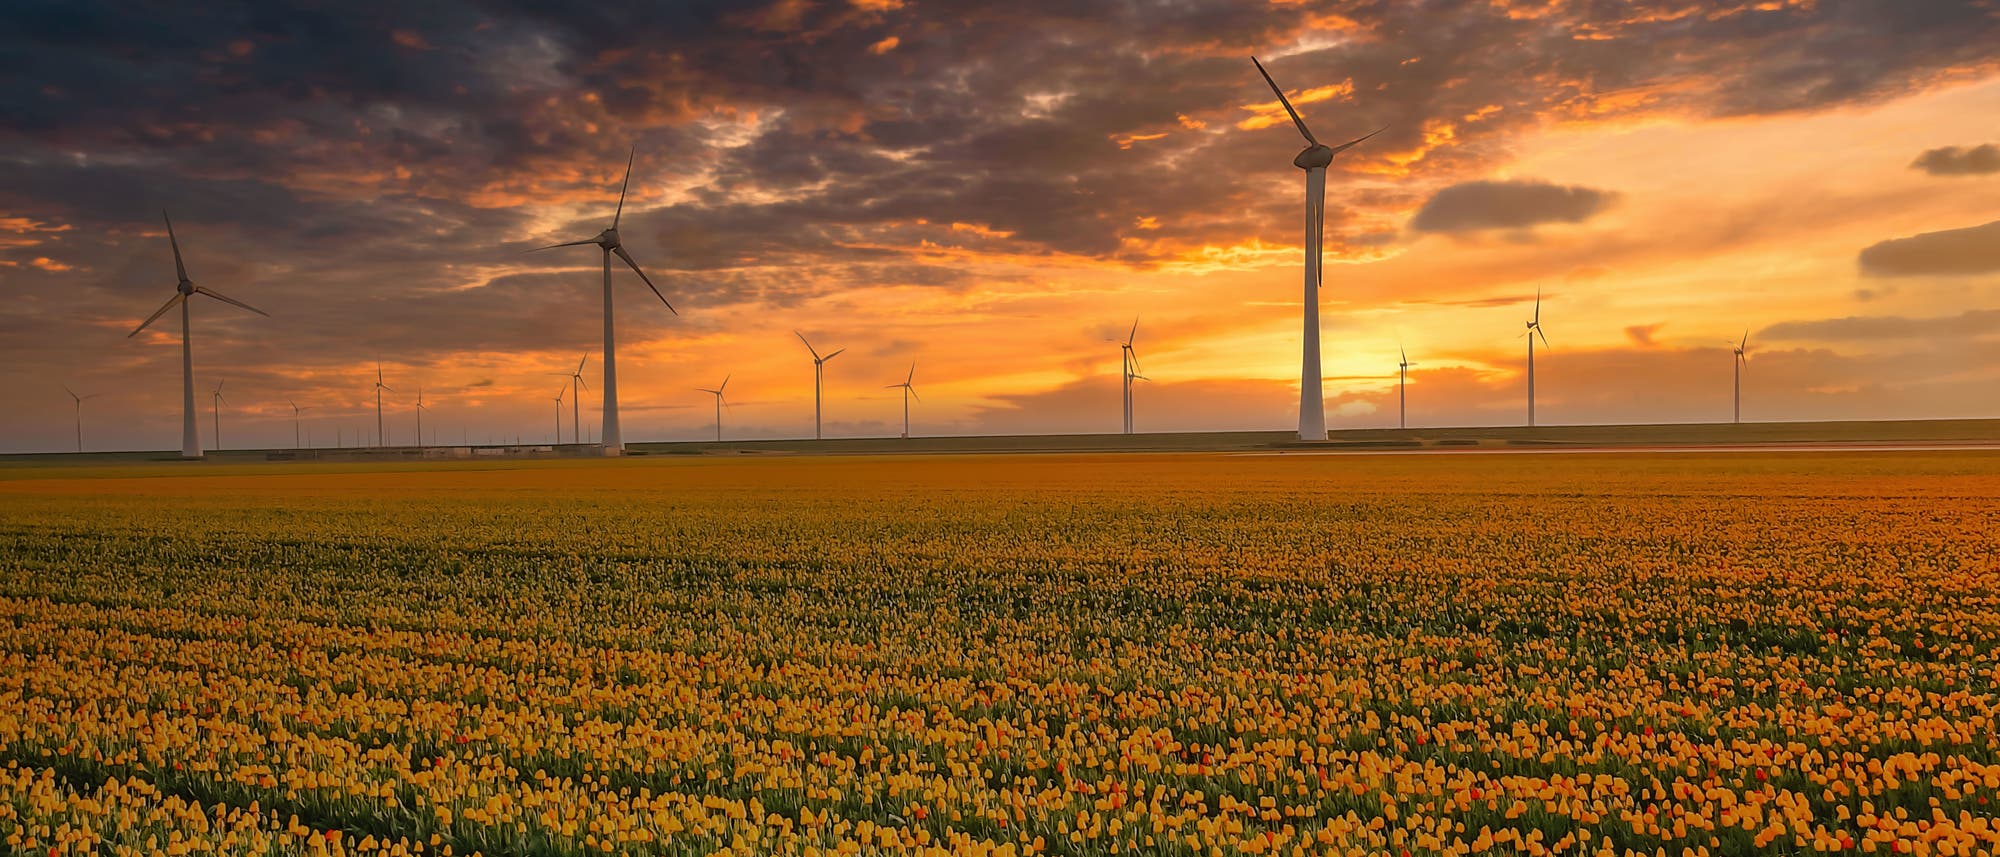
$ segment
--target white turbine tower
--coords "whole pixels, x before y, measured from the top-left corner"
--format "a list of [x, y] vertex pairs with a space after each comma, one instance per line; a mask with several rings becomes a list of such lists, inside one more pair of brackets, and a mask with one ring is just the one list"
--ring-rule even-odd
[[295, 449], [302, 449], [301, 441], [300, 422], [300, 416], [303, 411], [312, 410], [313, 406], [302, 407], [297, 405], [294, 401], [288, 400], [288, 403], [294, 412], [295, 434]]
[[903, 431], [901, 437], [907, 440], [910, 436], [910, 423], [909, 406], [910, 400], [914, 397], [921, 403], [921, 399], [914, 392], [913, 384], [914, 372], [914, 364], [913, 362], [905, 381], [898, 384], [885, 385], [884, 389], [899, 388], [903, 391]]
[[202, 458], [203, 453], [196, 425], [194, 387], [192, 368], [190, 319], [188, 306], [193, 295], [201, 294], [268, 317], [268, 313], [204, 287], [196, 285], [188, 276], [170, 220], [163, 211], [175, 260], [178, 281], [175, 295], [131, 333], [128, 338], [134, 337], [178, 304], [181, 309], [183, 336], [183, 440], [182, 457], [188, 459]]
[[[1136, 317], [1127, 338], [1120, 344], [1122, 364], [1121, 374], [1122, 378], [1123, 433], [1129, 435], [1134, 433], [1134, 414], [1133, 381], [1142, 378], [1134, 346], [1138, 318]], [[1114, 339], [1107, 341], [1118, 342]]]
[[622, 207], [628, 188], [635, 148], [628, 158], [628, 165], [612, 225], [591, 239], [561, 243], [537, 249], [545, 250], [560, 247], [594, 244], [602, 249], [603, 293], [603, 381], [601, 387], [603, 402], [603, 426], [600, 439], [606, 455], [622, 454], [623, 446], [618, 410], [613, 303], [611, 284], [611, 258], [614, 253], [640, 277], [672, 313], [678, 314], [622, 246], [617, 228], [622, 214]]
[[1733, 412], [1733, 423], [1741, 423], [1741, 377], [1742, 371], [1747, 361], [1747, 328], [1742, 338], [1734, 349]]
[[385, 425], [383, 417], [383, 410], [381, 394], [384, 389], [394, 393], [393, 389], [384, 383], [381, 366], [378, 361], [378, 368], [377, 379], [374, 385], [377, 409], [377, 428], [376, 443], [379, 448], [388, 446], [384, 431]]
[[573, 442], [581, 443], [583, 439], [580, 423], [580, 406], [581, 392], [588, 387], [583, 379], [582, 372], [590, 353], [587, 351], [574, 370], [568, 372], [546, 373], [553, 376], [571, 378], [571, 394], [570, 398], [573, 414]]
[[76, 450], [79, 453], [83, 452], [83, 441], [81, 411], [81, 403], [85, 400], [97, 397], [102, 394], [79, 395], [63, 384], [63, 389], [73, 398], [75, 406], [75, 428]]
[[1251, 58], [1309, 145], [1294, 158], [1294, 165], [1306, 171], [1305, 262], [1303, 307], [1304, 337], [1298, 433], [1301, 440], [1324, 441], [1328, 439], [1324, 409], [1322, 386], [1318, 294], [1321, 281], [1325, 170], [1336, 155], [1381, 132], [1384, 128], [1334, 147], [1321, 144], [1309, 130], [1282, 91], [1256, 58]]
[[555, 445], [561, 446], [561, 436], [560, 407], [564, 400], [565, 395], [569, 390], [569, 384], [559, 387], [558, 395], [554, 397], [555, 409], [554, 413], [555, 435]]
[[1399, 428], [1407, 428], [1407, 403], [1406, 394], [1407, 372], [1410, 367], [1417, 365], [1408, 361], [1406, 351], [1399, 344], [1399, 353], [1401, 357], [1399, 365]]
[[795, 334], [806, 346], [813, 357], [815, 376], [815, 440], [822, 439], [821, 421], [822, 409], [823, 367], [826, 362], [844, 352], [843, 348], [823, 356], [819, 354], [801, 332], [795, 330]]
[[714, 397], [715, 413], [715, 438], [718, 443], [722, 440], [722, 410], [725, 403], [725, 391], [731, 376], [726, 375], [724, 380], [718, 388], [711, 389], [705, 388], [694, 388], [699, 391], [710, 394]]
[[1535, 339], [1538, 335], [1546, 348], [1548, 343], [1539, 322], [1539, 308], [1541, 301], [1541, 293], [1538, 289], [1533, 317], [1526, 324], [1526, 331], [1523, 335], [1528, 339], [1527, 370], [1528, 426], [1532, 427], [1536, 425], [1535, 416]]
[[217, 382], [212, 394], [212, 415], [214, 423], [214, 448], [219, 451], [223, 448], [219, 426], [219, 408], [221, 404], [226, 404], [226, 400], [223, 396], [221, 391], [226, 379]]

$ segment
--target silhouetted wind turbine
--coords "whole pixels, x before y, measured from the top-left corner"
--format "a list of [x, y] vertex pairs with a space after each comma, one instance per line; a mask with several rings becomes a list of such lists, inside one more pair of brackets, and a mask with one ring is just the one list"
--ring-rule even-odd
[[628, 156], [628, 165], [613, 224], [594, 238], [552, 245], [538, 249], [595, 244], [601, 248], [603, 255], [603, 382], [601, 388], [603, 400], [603, 425], [601, 442], [607, 454], [620, 454], [623, 448], [618, 409], [612, 291], [611, 286], [611, 258], [614, 253], [641, 278], [671, 312], [678, 314], [622, 246], [617, 228], [620, 220], [636, 151], [636, 146]]
[[575, 442], [581, 443], [583, 437], [580, 426], [580, 402], [582, 388], [587, 386], [583, 380], [582, 370], [587, 362], [589, 351], [579, 361], [575, 370], [569, 372], [545, 373], [554, 376], [570, 378], [572, 383], [572, 394], [570, 398], [573, 412], [573, 433]]
[[1747, 328], [1742, 338], [1735, 348], [1733, 364], [1734, 369], [1733, 390], [1733, 423], [1741, 423], [1741, 377], [1742, 371], [1747, 362]]
[[75, 422], [76, 450], [79, 454], [83, 451], [81, 408], [82, 401], [97, 397], [102, 394], [93, 394], [80, 396], [65, 385], [62, 388], [73, 398], [76, 412]]
[[903, 416], [904, 425], [901, 437], [907, 440], [910, 436], [909, 402], [914, 396], [919, 403], [921, 398], [915, 395], [913, 385], [914, 367], [913, 363], [904, 382], [897, 384], [885, 385], [884, 389], [893, 388], [900, 388], [903, 392]]
[[1534, 361], [1535, 349], [1534, 343], [1537, 336], [1541, 338], [1545, 347], [1549, 344], [1539, 322], [1539, 308], [1541, 301], [1541, 294], [1538, 288], [1534, 314], [1526, 324], [1526, 331], [1523, 335], [1528, 339], [1527, 370], [1528, 426], [1535, 427], [1535, 365]]
[[815, 440], [822, 439], [821, 424], [821, 409], [823, 382], [823, 369], [824, 363], [844, 352], [843, 348], [823, 356], [819, 354], [800, 332], [795, 330], [795, 334], [806, 346], [812, 355], [815, 369]]
[[426, 408], [423, 398], [423, 392], [420, 383], [416, 389], [416, 403], [415, 407], [416, 417], [416, 446], [421, 450], [424, 446], [424, 436], [422, 430], [422, 416]]
[[1256, 58], [1251, 58], [1309, 145], [1294, 158], [1294, 165], [1306, 171], [1306, 221], [1304, 295], [1304, 338], [1298, 437], [1302, 440], [1323, 441], [1328, 439], [1324, 409], [1322, 386], [1318, 293], [1321, 280], [1325, 170], [1336, 155], [1381, 132], [1384, 128], [1334, 147], [1321, 144], [1309, 130], [1280, 88]]
[[[1139, 377], [1139, 367], [1134, 346], [1138, 318], [1136, 317], [1127, 338], [1121, 343], [1122, 371], [1123, 434], [1134, 434], [1134, 416], [1133, 381]], [[1114, 339], [1108, 341], [1118, 342]]]
[[226, 379], [217, 382], [212, 394], [212, 414], [214, 425], [215, 448], [219, 451], [223, 448], [219, 426], [219, 406], [227, 402], [221, 392]]
[[394, 389], [386, 385], [383, 381], [381, 366], [378, 361], [378, 376], [374, 386], [376, 399], [378, 420], [377, 445], [384, 447], [388, 445], [384, 429], [385, 425], [383, 417], [383, 412], [381, 394], [384, 389], [394, 393]]
[[555, 407], [555, 445], [561, 445], [560, 424], [560, 407], [564, 400], [565, 395], [569, 389], [569, 385], [566, 384], [559, 388], [558, 395], [554, 397]]
[[300, 420], [300, 415], [303, 411], [314, 409], [311, 406], [303, 407], [297, 405], [294, 401], [288, 400], [288, 403], [294, 411], [295, 433], [295, 449], [302, 449], [301, 443]]
[[1407, 403], [1406, 396], [1407, 370], [1415, 364], [1408, 361], [1406, 350], [1399, 344], [1399, 353], [1401, 357], [1399, 365], [1399, 428], [1407, 428]]
[[715, 410], [715, 433], [717, 442], [722, 441], [722, 409], [725, 402], [724, 394], [731, 376], [726, 374], [724, 382], [717, 388], [712, 389], [702, 388], [695, 388], [699, 391], [711, 394], [714, 398]]
[[191, 334], [188, 305], [193, 295], [201, 294], [268, 317], [268, 313], [204, 287], [196, 285], [189, 277], [170, 220], [163, 211], [174, 255], [178, 280], [176, 295], [150, 316], [127, 337], [135, 336], [176, 305], [180, 305], [183, 330], [183, 458], [201, 458], [203, 453], [196, 426], [194, 388], [192, 373]]

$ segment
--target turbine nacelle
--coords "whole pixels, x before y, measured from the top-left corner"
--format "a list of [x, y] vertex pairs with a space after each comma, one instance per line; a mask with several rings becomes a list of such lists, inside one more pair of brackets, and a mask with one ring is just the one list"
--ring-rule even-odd
[[591, 241], [606, 249], [616, 248], [622, 246], [616, 226], [604, 230]]
[[1330, 165], [1334, 157], [1334, 149], [1319, 143], [1308, 147], [1300, 152], [1294, 159], [1294, 165], [1299, 168], [1308, 170], [1318, 168], [1324, 168]]
[[195, 283], [189, 279], [183, 278], [178, 283], [176, 288], [179, 294], [186, 296], [190, 296], [196, 293], [197, 287]]

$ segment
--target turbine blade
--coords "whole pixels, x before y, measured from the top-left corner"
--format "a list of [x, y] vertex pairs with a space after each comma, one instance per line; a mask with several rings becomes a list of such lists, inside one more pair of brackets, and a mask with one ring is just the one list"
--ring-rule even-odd
[[214, 298], [269, 318], [268, 313], [237, 300], [226, 296], [205, 287], [197, 286], [194, 292]]
[[1297, 127], [1309, 143], [1316, 145], [1320, 145], [1282, 91], [1257, 59], [1253, 56], [1253, 63], [1274, 92]]
[[537, 252], [545, 250], [571, 246], [591, 245], [597, 243], [596, 239], [589, 239], [556, 244], [535, 248], [524, 252]]
[[580, 373], [586, 364], [591, 352], [587, 351], [579, 361], [576, 371], [576, 373]]
[[814, 358], [816, 362], [823, 360], [816, 350], [811, 346], [809, 341], [805, 338], [801, 332], [795, 330], [795, 334], [805, 345]]
[[914, 368], [915, 364], [913, 363], [906, 377], [905, 385], [909, 384], [913, 382], [914, 374]]
[[1539, 323], [1539, 308], [1541, 301], [1541, 289], [1538, 287], [1533, 319], [1538, 326]]
[[678, 315], [677, 312], [622, 246], [616, 246], [612, 249], [635, 273], [639, 275], [652, 291], [673, 314]]
[[843, 348], [831, 353], [822, 358], [822, 362], [828, 361], [844, 352], [845, 348]]
[[915, 392], [914, 387], [906, 384], [905, 386], [912, 398], [921, 403], [921, 397]]
[[1743, 349], [1747, 348], [1747, 327], [1739, 344], [1739, 349]]
[[1385, 125], [1370, 133], [1332, 148], [1332, 153], [1337, 154], [1346, 150], [1386, 130], [1388, 126]]
[[67, 394], [71, 395], [73, 399], [81, 400], [74, 391], [67, 387], [66, 384], [61, 385]]
[[1136, 338], [1136, 329], [1138, 325], [1139, 318], [1136, 316], [1125, 344], [1129, 347], [1133, 344]]
[[731, 377], [733, 377], [733, 372], [732, 375], [726, 375], [724, 380], [717, 390], [719, 396], [724, 389], [725, 391]]
[[1548, 340], [1547, 341], [1545, 333], [1538, 325], [1535, 330], [1536, 334], [1541, 338], [1544, 343], [1545, 348], [1550, 347]]
[[174, 296], [130, 333], [127, 338], [135, 336], [179, 303], [185, 296], [176, 291]]
[[175, 260], [178, 279], [183, 280], [188, 279], [182, 257], [170, 219], [165, 210], [163, 210], [163, 218], [166, 223]]
[[628, 164], [623, 183], [621, 187], [621, 193], [617, 209], [614, 215], [614, 222], [611, 228], [616, 229], [622, 215], [622, 207], [625, 200], [634, 159], [636, 155], [636, 143], [628, 154]]

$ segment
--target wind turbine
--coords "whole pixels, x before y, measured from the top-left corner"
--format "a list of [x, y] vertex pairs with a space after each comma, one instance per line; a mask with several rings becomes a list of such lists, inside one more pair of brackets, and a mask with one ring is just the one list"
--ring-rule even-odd
[[176, 305], [180, 305], [183, 331], [183, 400], [184, 407], [182, 456], [186, 459], [202, 458], [203, 453], [196, 426], [194, 388], [192, 373], [191, 334], [188, 305], [193, 295], [200, 294], [231, 304], [267, 317], [269, 314], [202, 286], [198, 286], [189, 278], [170, 220], [163, 211], [175, 259], [178, 281], [175, 295], [131, 333], [128, 338], [134, 337]]
[[589, 351], [580, 359], [576, 369], [570, 372], [546, 373], [554, 376], [570, 378], [572, 382], [572, 390], [573, 394], [570, 399], [573, 412], [573, 433], [575, 442], [581, 443], [583, 438], [580, 426], [580, 410], [579, 406], [581, 390], [587, 386], [583, 380], [582, 370], [588, 359]]
[[[1134, 345], [1138, 320], [1136, 316], [1131, 331], [1121, 345], [1122, 371], [1123, 433], [1129, 435], [1134, 433], [1133, 380], [1141, 378]], [[1118, 342], [1114, 339], [1108, 341]]]
[[1742, 338], [1734, 349], [1733, 418], [1734, 423], [1741, 423], [1741, 378], [1742, 370], [1747, 362], [1747, 328]]
[[555, 444], [561, 446], [561, 440], [560, 407], [564, 400], [565, 395], [569, 389], [569, 385], [566, 384], [559, 388], [558, 395], [554, 397], [555, 407], [554, 415], [555, 425]]
[[711, 394], [714, 398], [715, 409], [716, 437], [717, 442], [722, 441], [722, 409], [725, 402], [724, 393], [731, 376], [726, 374], [724, 382], [717, 388], [712, 389], [702, 388], [696, 388], [698, 391]]
[[300, 415], [303, 411], [314, 409], [310, 406], [304, 407], [299, 406], [293, 401], [288, 400], [288, 403], [294, 411], [295, 431], [295, 449], [303, 448], [300, 444]]
[[218, 381], [212, 393], [212, 413], [214, 425], [215, 448], [219, 451], [223, 448], [220, 435], [219, 424], [219, 406], [227, 402], [221, 391], [226, 379]]
[[97, 397], [102, 394], [93, 394], [80, 396], [65, 385], [62, 387], [73, 399], [75, 404], [76, 418], [76, 450], [79, 454], [83, 451], [81, 408], [82, 401]]
[[1527, 366], [1528, 426], [1535, 427], [1535, 367], [1534, 360], [1535, 348], [1534, 343], [1537, 336], [1541, 337], [1545, 348], [1549, 344], [1539, 322], [1539, 308], [1541, 301], [1541, 294], [1538, 288], [1533, 318], [1526, 323], [1526, 331], [1523, 335], [1528, 339]]
[[1407, 403], [1406, 396], [1407, 370], [1415, 364], [1408, 361], [1406, 351], [1399, 343], [1399, 352], [1401, 359], [1399, 366], [1399, 428], [1407, 428]]
[[384, 447], [388, 445], [383, 431], [384, 425], [381, 394], [384, 389], [394, 393], [394, 390], [383, 382], [381, 366], [378, 361], [378, 376], [374, 386], [376, 399], [378, 420], [377, 445]]
[[914, 362], [910, 369], [905, 381], [899, 384], [885, 385], [884, 389], [899, 388], [903, 390], [903, 408], [904, 424], [902, 438], [907, 440], [910, 436], [909, 402], [914, 397], [921, 403], [921, 399], [914, 392], [913, 384], [914, 370]]
[[622, 214], [622, 207], [629, 184], [632, 162], [636, 152], [635, 146], [628, 158], [628, 165], [612, 225], [591, 239], [561, 243], [538, 249], [595, 244], [602, 249], [603, 293], [603, 328], [604, 372], [601, 392], [603, 396], [603, 425], [601, 440], [606, 454], [622, 454], [623, 448], [618, 409], [611, 276], [611, 258], [614, 253], [640, 277], [672, 313], [678, 314], [622, 246], [617, 228]]
[[823, 369], [824, 363], [844, 352], [843, 348], [823, 356], [819, 354], [800, 332], [795, 330], [795, 334], [806, 346], [813, 356], [815, 371], [815, 440], [822, 439], [821, 422], [821, 408], [823, 381]]
[[416, 439], [416, 446], [421, 450], [424, 446], [424, 436], [422, 430], [422, 416], [426, 406], [423, 400], [423, 393], [420, 383], [416, 389], [416, 428], [417, 432]]
[[1306, 171], [1305, 263], [1304, 284], [1304, 337], [1298, 432], [1300, 440], [1323, 441], [1328, 439], [1324, 409], [1321, 371], [1318, 293], [1321, 280], [1325, 171], [1336, 155], [1381, 132], [1384, 128], [1334, 147], [1323, 145], [1314, 137], [1284, 94], [1254, 55], [1253, 63], [1275, 93], [1308, 144], [1294, 159], [1294, 165]]

